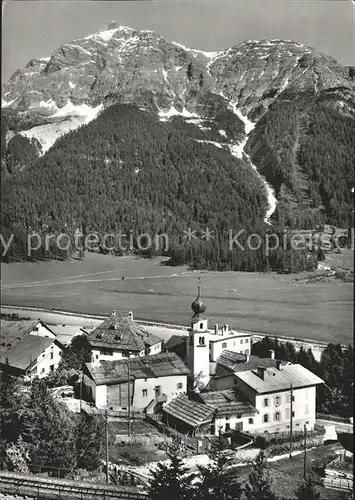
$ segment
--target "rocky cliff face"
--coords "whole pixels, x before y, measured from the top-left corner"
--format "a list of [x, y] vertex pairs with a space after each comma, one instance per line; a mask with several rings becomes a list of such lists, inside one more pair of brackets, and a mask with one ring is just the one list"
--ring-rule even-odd
[[345, 107], [348, 113], [353, 112], [347, 98], [354, 89], [348, 70], [334, 60], [298, 43], [280, 40], [246, 41], [222, 52], [208, 53], [189, 49], [177, 43], [167, 41], [152, 31], [140, 31], [110, 23], [109, 29], [66, 44], [58, 48], [48, 59], [33, 59], [23, 68], [15, 72], [3, 89], [3, 106], [11, 113], [18, 129], [27, 129], [30, 125], [51, 122], [58, 122], [70, 116], [83, 116], [103, 105], [132, 102], [140, 106], [166, 113], [174, 107], [177, 112], [182, 112], [184, 108], [191, 113], [204, 111], [198, 105], [198, 96], [201, 90], [223, 95], [232, 103], [236, 103], [243, 114], [256, 119], [266, 111], [271, 103], [281, 96], [299, 95], [304, 92], [311, 92], [315, 97], [330, 92], [340, 107]]

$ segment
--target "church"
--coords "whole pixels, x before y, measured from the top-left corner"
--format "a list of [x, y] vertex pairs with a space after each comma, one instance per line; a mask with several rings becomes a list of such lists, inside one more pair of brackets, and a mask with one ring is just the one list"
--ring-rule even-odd
[[225, 350], [242, 355], [240, 359], [245, 359], [250, 355], [251, 347], [251, 334], [247, 332], [240, 332], [230, 329], [228, 324], [219, 329], [218, 325], [214, 325], [214, 329], [210, 330], [208, 327], [208, 319], [205, 313], [208, 307], [201, 298], [201, 289], [199, 284], [197, 298], [192, 302], [191, 307], [193, 314], [191, 319], [186, 342], [186, 352], [188, 367], [195, 380], [195, 391], [208, 386], [210, 380], [210, 375], [214, 373], [219, 358]]

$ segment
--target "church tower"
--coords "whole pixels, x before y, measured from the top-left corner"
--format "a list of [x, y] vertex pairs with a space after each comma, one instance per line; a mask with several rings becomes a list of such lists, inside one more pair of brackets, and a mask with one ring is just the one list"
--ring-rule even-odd
[[194, 376], [195, 384], [194, 383], [196, 392], [209, 382], [209, 342], [208, 319], [203, 314], [207, 308], [206, 304], [200, 299], [200, 285], [198, 285], [198, 296], [191, 305], [193, 315], [190, 322], [189, 335], [187, 339], [187, 345], [188, 367]]

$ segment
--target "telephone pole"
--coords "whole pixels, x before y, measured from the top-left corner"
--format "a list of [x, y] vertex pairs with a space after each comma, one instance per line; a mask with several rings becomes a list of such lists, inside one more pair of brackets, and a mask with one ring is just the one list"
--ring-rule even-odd
[[290, 409], [290, 447], [289, 458], [292, 459], [292, 445], [293, 421], [293, 387], [291, 383], [290, 391], [291, 389], [290, 396], [291, 399], [290, 404], [291, 402]]
[[81, 370], [80, 375], [80, 415], [82, 412], [82, 391], [83, 377], [83, 373]]
[[105, 417], [106, 437], [106, 480], [106, 484], [110, 483], [109, 482], [109, 442], [108, 423], [108, 411], [106, 408], [105, 413]]
[[130, 356], [128, 359], [128, 435], [130, 438], [131, 434], [131, 400], [130, 381]]
[[306, 479], [307, 460], [307, 454], [306, 456], [307, 450], [306, 451], [307, 442], [307, 428], [305, 423], [304, 426], [304, 479]]

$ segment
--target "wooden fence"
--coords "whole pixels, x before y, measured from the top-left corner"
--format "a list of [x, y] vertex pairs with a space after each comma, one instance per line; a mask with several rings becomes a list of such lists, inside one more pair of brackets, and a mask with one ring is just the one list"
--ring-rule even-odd
[[130, 436], [126, 435], [122, 435], [118, 434], [120, 435], [115, 435], [115, 444], [126, 443], [132, 443], [146, 445], [153, 445], [163, 443], [168, 443], [172, 442], [173, 438], [167, 435], [151, 434], [133, 434]]

